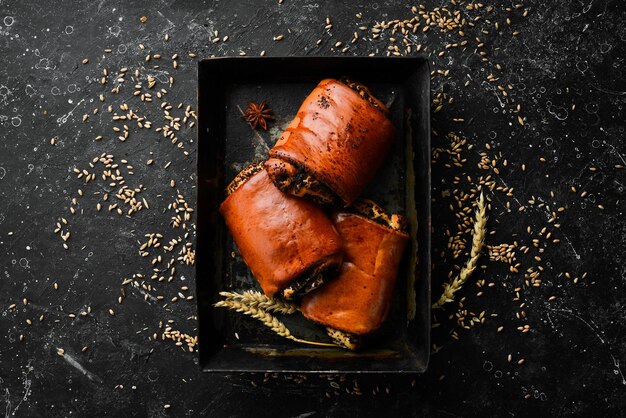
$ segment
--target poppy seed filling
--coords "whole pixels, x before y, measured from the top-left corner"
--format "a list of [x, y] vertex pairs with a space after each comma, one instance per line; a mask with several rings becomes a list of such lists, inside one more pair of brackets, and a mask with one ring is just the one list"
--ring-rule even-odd
[[270, 158], [268, 161], [270, 167], [268, 170], [277, 188], [284, 192], [300, 197], [306, 197], [321, 205], [330, 205], [340, 201], [339, 197], [327, 186], [306, 170], [306, 168], [296, 163], [274, 158]]
[[244, 184], [252, 177], [263, 169], [263, 164], [261, 163], [250, 165], [238, 173], [235, 177], [230, 183], [225, 190], [226, 197], [230, 196], [233, 193]]
[[350, 208], [353, 212], [377, 223], [397, 231], [405, 232], [407, 227], [407, 220], [404, 216], [397, 214], [390, 214], [377, 204], [370, 200], [361, 198], [355, 201]]

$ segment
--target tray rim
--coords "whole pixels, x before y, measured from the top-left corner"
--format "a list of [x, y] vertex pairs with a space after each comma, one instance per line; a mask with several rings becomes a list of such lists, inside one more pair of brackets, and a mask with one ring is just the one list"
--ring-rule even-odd
[[[428, 368], [430, 357], [430, 345], [432, 314], [431, 310], [432, 260], [431, 226], [432, 222], [431, 204], [432, 180], [432, 169], [430, 161], [431, 139], [431, 111], [430, 106], [431, 88], [432, 88], [429, 76], [425, 88], [425, 93], [428, 98], [425, 115], [425, 125], [426, 137], [419, 140], [427, 142], [428, 152], [426, 175], [428, 181], [427, 200], [428, 224], [419, 228], [428, 228], [428, 253], [426, 271], [428, 277], [419, 279], [427, 280], [427, 293], [428, 299], [426, 327], [428, 345], [422, 369], [404, 369], [400, 368], [384, 370], [348, 370], [328, 368], [324, 370], [309, 370], [302, 368], [239, 368], [235, 367], [225, 368], [209, 368], [207, 364], [203, 364], [200, 343], [197, 351], [198, 364], [202, 371], [207, 373], [260, 372], [293, 373], [315, 374], [324, 373], [369, 374], [423, 374]], [[425, 65], [429, 75], [431, 71], [431, 64], [426, 54], [417, 54], [413, 56], [394, 57], [378, 56], [320, 56], [316, 55], [280, 56], [225, 56], [204, 58], [198, 61], [196, 86], [198, 117], [198, 127], [196, 137], [196, 208], [198, 204], [199, 196], [201, 189], [199, 185], [200, 179], [198, 175], [200, 163], [200, 139], [203, 134], [201, 130], [200, 97], [201, 93], [200, 82], [200, 74], [204, 66], [212, 62], [229, 61], [275, 61], [279, 62], [300, 60], [357, 61], [403, 61], [414, 62], [418, 65]], [[200, 298], [196, 297], [198, 336], [200, 341]], [[198, 271], [196, 265], [194, 273], [194, 283], [197, 295]], [[196, 229], [195, 244], [198, 249], [199, 231]], [[415, 237], [417, 243], [419, 238]]]

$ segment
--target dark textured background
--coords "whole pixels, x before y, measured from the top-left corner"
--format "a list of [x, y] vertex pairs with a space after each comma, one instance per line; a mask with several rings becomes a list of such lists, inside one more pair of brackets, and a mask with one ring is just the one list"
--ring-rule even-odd
[[[179, 135], [189, 156], [153, 131], [132, 129], [128, 141], [118, 142], [105, 106], [126, 103], [155, 121], [153, 128], [163, 123], [158, 103], [144, 104], [130, 94], [132, 83], [116, 98], [99, 82], [103, 69], [142, 68], [164, 82], [171, 73], [176, 79], [167, 101], [195, 105], [196, 62], [186, 55], [190, 50], [202, 57], [260, 53], [264, 49], [268, 55], [385, 55], [389, 32], [374, 40], [370, 29], [376, 21], [411, 18], [414, 3], [297, 1], [171, 2], [24, 2], [0, 0], [0, 414], [16, 416], [377, 416], [390, 411], [405, 416], [623, 416], [626, 410], [625, 267], [624, 169], [624, 69], [625, 11], [620, 1], [580, 1], [526, 2], [518, 10], [509, 2], [494, 2], [494, 11], [467, 11], [468, 2], [426, 2], [427, 10], [446, 5], [482, 19], [465, 33], [471, 44], [437, 56], [445, 44], [461, 38], [434, 30], [409, 36], [411, 43], [425, 46], [435, 69], [451, 72], [433, 77], [433, 91], [446, 91], [455, 101], [433, 116], [433, 147], [448, 146], [445, 134], [452, 131], [468, 138], [467, 164], [449, 169], [439, 162], [433, 166], [434, 262], [433, 297], [449, 273], [466, 258], [451, 259], [445, 248], [448, 238], [443, 231], [456, 228], [449, 195], [455, 187], [453, 178], [491, 174], [500, 184], [515, 188], [512, 198], [496, 191], [491, 197], [488, 244], [532, 242], [525, 229], [547, 227], [562, 243], [545, 247], [541, 263], [533, 262], [534, 253], [517, 254], [523, 268], [542, 265], [542, 287], [525, 290], [521, 301], [513, 301], [516, 286], [522, 286], [523, 276], [483, 257], [483, 266], [458, 295], [471, 312], [486, 311], [487, 321], [471, 330], [458, 330], [453, 317], [457, 303], [435, 315], [434, 352], [428, 372], [420, 377], [209, 375], [199, 373], [195, 354], [183, 351], [170, 341], [149, 341], [161, 321], [174, 319], [174, 328], [194, 335], [194, 302], [167, 303], [185, 283], [193, 289], [193, 268], [179, 265], [174, 284], [159, 285], [146, 301], [141, 291], [128, 286], [124, 304], [117, 306], [122, 280], [136, 273], [150, 274], [150, 259], [136, 253], [145, 233], [161, 232], [169, 239], [182, 233], [169, 227], [174, 190], [169, 187], [170, 178], [190, 203], [194, 194], [194, 128], [184, 128]], [[144, 184], [150, 207], [129, 218], [95, 209], [98, 193], [109, 189], [104, 181], [86, 185], [72, 172], [105, 151], [135, 166], [134, 175], [126, 175], [129, 186]], [[476, 164], [480, 151], [509, 162], [496, 173], [479, 169]], [[343, 53], [332, 48], [338, 39], [347, 44], [359, 25], [368, 26], [363, 38]], [[53, 231], [60, 216], [68, 219], [69, 251]], [[566, 209], [559, 213], [560, 230], [547, 223], [550, 213], [537, 202]], [[475, 282], [481, 278], [497, 284], [477, 298]], [[164, 55], [160, 62], [142, 60], [148, 51]], [[476, 45], [483, 41], [489, 62], [481, 61]], [[514, 318], [521, 302], [525, 303], [526, 321]], [[174, 52], [181, 55], [179, 68], [174, 70], [169, 59]], [[96, 107], [102, 111], [83, 123], [82, 116]], [[495, 86], [511, 84], [508, 97], [500, 94]], [[214, 29], [228, 42], [210, 43]], [[78, 198], [77, 215], [69, 214], [72, 197]], [[516, 104], [521, 104], [524, 125], [517, 123]], [[332, 17], [333, 29], [324, 31], [325, 17]], [[531, 331], [522, 335], [516, 328], [529, 323]], [[70, 318], [90, 306], [91, 315]], [[500, 78], [494, 83], [487, 81], [488, 73]], [[97, 101], [101, 92], [107, 95], [104, 105]], [[141, 15], [149, 16], [145, 25], [138, 22]], [[363, 395], [351, 394], [357, 384]], [[280, 43], [271, 38], [284, 33]], [[61, 346], [66, 357], [56, 355]]]

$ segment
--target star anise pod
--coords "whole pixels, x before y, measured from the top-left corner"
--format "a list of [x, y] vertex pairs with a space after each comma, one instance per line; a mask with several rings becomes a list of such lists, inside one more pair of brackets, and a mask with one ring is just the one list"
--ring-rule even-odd
[[249, 122], [255, 130], [259, 125], [263, 130], [267, 130], [267, 121], [273, 119], [271, 107], [267, 106], [266, 101], [257, 104], [250, 102], [244, 116], [247, 122]]

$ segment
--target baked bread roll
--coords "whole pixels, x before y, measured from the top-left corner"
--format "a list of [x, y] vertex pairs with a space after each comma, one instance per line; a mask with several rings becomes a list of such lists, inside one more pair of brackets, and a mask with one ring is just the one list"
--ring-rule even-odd
[[223, 216], [243, 259], [267, 296], [272, 297], [278, 294], [287, 299], [291, 299], [298, 295], [303, 295], [322, 284], [327, 274], [335, 274], [341, 264], [342, 258], [342, 241], [331, 221], [320, 207], [308, 201], [291, 196], [278, 190], [269, 179], [261, 164], [243, 169], [226, 189], [227, 197], [220, 206], [220, 212]]
[[303, 103], [294, 118], [269, 153], [270, 157], [265, 164], [265, 168], [276, 187], [285, 192], [301, 197], [305, 197], [322, 204], [350, 205], [372, 179], [386, 156], [395, 138], [396, 130], [388, 116], [388, 110], [385, 105], [374, 97], [364, 85], [348, 80], [325, 79], [321, 81]]
[[343, 241], [344, 259], [339, 275], [303, 298], [301, 305], [301, 311], [306, 318], [329, 327], [328, 333], [338, 343], [352, 349], [358, 348], [360, 344], [360, 337], [372, 333], [382, 325], [389, 311], [394, 287], [403, 253], [409, 241], [409, 235], [404, 231], [405, 219], [399, 215], [389, 215], [373, 202], [360, 200], [352, 207], [353, 211], [344, 211], [333, 213], [333, 222]]

